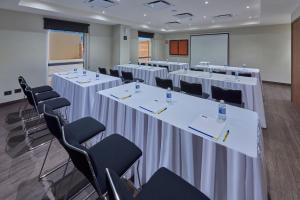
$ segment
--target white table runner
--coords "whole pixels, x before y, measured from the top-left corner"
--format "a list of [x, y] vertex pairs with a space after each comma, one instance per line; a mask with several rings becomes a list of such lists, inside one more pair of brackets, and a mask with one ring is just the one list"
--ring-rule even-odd
[[159, 65], [163, 65], [168, 66], [170, 72], [179, 70], [187, 68], [187, 69], [189, 68], [189, 64], [187, 63], [176, 62], [162, 61], [149, 61], [148, 63], [156, 66], [159, 67]]

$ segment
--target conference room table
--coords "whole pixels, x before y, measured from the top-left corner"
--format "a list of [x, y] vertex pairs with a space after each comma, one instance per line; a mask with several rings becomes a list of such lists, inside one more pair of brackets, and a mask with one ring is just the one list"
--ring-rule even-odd
[[185, 70], [180, 70], [169, 73], [169, 78], [173, 80], [173, 84], [177, 87], [180, 87], [180, 80], [185, 81], [191, 83], [197, 83], [202, 84], [202, 91], [210, 95], [211, 99], [211, 86], [215, 86], [220, 87], [225, 89], [242, 90], [242, 99], [245, 108], [252, 110], [258, 113], [259, 119], [262, 127], [267, 129], [264, 107], [261, 82], [257, 78], [253, 77], [245, 77], [241, 76], [237, 77], [232, 75], [213, 73], [197, 71]]
[[86, 75], [83, 75], [83, 70], [79, 70], [76, 72], [72, 71], [59, 73], [54, 73], [52, 77], [52, 86], [61, 96], [66, 98], [70, 101], [71, 105], [67, 110], [67, 117], [70, 122], [74, 121], [83, 117], [90, 116], [92, 113], [96, 92], [113, 87], [118, 86], [122, 84], [122, 79], [111, 76], [99, 74], [99, 78], [100, 79], [96, 80], [96, 72], [86, 71]]
[[232, 72], [245, 73], [249, 73], [253, 76], [251, 77], [255, 77], [262, 83], [261, 75], [260, 74], [260, 70], [256, 68], [242, 67], [225, 66], [215, 65], [203, 65], [199, 64], [201, 65], [197, 65], [193, 68], [199, 69], [203, 69], [204, 71], [208, 71], [210, 69], [220, 71], [225, 71], [228, 75], [232, 75]]
[[[217, 119], [218, 103], [213, 101], [199, 98], [176, 92], [172, 92], [172, 103], [165, 103], [166, 90], [141, 83], [141, 92], [134, 92], [135, 84], [131, 83], [98, 92], [95, 98], [95, 102], [92, 116], [97, 119], [106, 126], [105, 136], [115, 133], [120, 134], [136, 144], [144, 152], [138, 169], [142, 183], [147, 182], [153, 173], [161, 167], [166, 167], [179, 175], [211, 198], [217, 200], [262, 200], [267, 199], [266, 176], [263, 158], [263, 145], [262, 134], [257, 113], [249, 110], [227, 105], [227, 120], [218, 137], [211, 137], [190, 127], [195, 118], [201, 116], [211, 119], [215, 124]], [[152, 104], [159, 105], [165, 105], [166, 108], [158, 112], [153, 112], [144, 108]], [[202, 128], [212, 128], [214, 124], [201, 123]], [[101, 135], [91, 140], [89, 146], [101, 139]], [[137, 184], [137, 170], [134, 170], [135, 184]]]
[[134, 78], [138, 78], [144, 80], [145, 83], [151, 85], [156, 85], [156, 82], [155, 77], [164, 78], [162, 79], [167, 78], [168, 74], [168, 70], [165, 68], [156, 67], [140, 65], [132, 64], [126, 64], [122, 65], [118, 65], [114, 67], [114, 69], [119, 71], [120, 75], [122, 71], [126, 72], [130, 72], [133, 74]]
[[175, 71], [182, 69], [187, 69], [189, 68], [189, 64], [187, 63], [176, 62], [164, 61], [150, 61], [147, 63], [158, 67], [160, 66], [158, 65], [168, 66], [168, 68], [170, 72]]

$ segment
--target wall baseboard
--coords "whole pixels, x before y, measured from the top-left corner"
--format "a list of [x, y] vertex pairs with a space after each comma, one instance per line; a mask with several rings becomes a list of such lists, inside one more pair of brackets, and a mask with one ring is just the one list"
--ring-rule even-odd
[[17, 103], [23, 103], [24, 101], [24, 103], [28, 100], [24, 99], [21, 99], [17, 100], [7, 102], [1, 103], [0, 102], [0, 107], [2, 107]]
[[287, 86], [291, 86], [291, 84], [289, 83], [284, 83], [272, 81], [264, 81], [264, 80], [261, 82], [265, 83], [274, 84]]

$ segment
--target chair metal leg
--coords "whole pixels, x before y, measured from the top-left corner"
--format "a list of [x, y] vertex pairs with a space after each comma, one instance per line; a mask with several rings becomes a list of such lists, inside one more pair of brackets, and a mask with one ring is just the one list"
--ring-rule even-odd
[[137, 175], [140, 189], [142, 187], [140, 178], [139, 169], [140, 160], [138, 160], [137, 165]]
[[63, 177], [65, 177], [68, 167], [69, 162], [71, 161], [70, 157], [69, 157], [67, 162], [66, 165], [65, 169], [64, 170]]
[[39, 175], [39, 180], [41, 180], [44, 176], [45, 178], [46, 174], [42, 175], [43, 169], [45, 165], [48, 155], [50, 151], [51, 145], [52, 147], [52, 143], [54, 139], [54, 137], [52, 137], [52, 139], [50, 141], [46, 154], [44, 158], [43, 162]]

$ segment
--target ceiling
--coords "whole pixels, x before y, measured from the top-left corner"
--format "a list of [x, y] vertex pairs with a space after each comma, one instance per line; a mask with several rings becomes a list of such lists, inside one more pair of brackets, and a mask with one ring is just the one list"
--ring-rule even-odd
[[[123, 24], [135, 28], [161, 32], [167, 32], [228, 27], [236, 27], [254, 25], [260, 25], [290, 23], [291, 19], [291, 14], [294, 10], [300, 4], [299, 0], [165, 0], [171, 5], [163, 6], [146, 6], [144, 5], [157, 0], [110, 0], [114, 3], [107, 8], [99, 6], [98, 1], [104, 5], [108, 5], [106, 0], [93, 0], [97, 4], [87, 3], [92, 0], [0, 0], [0, 8], [4, 8], [13, 10], [17, 10], [51, 16], [74, 19], [82, 21], [109, 24]], [[185, 18], [176, 17], [176, 14], [189, 13]]]

